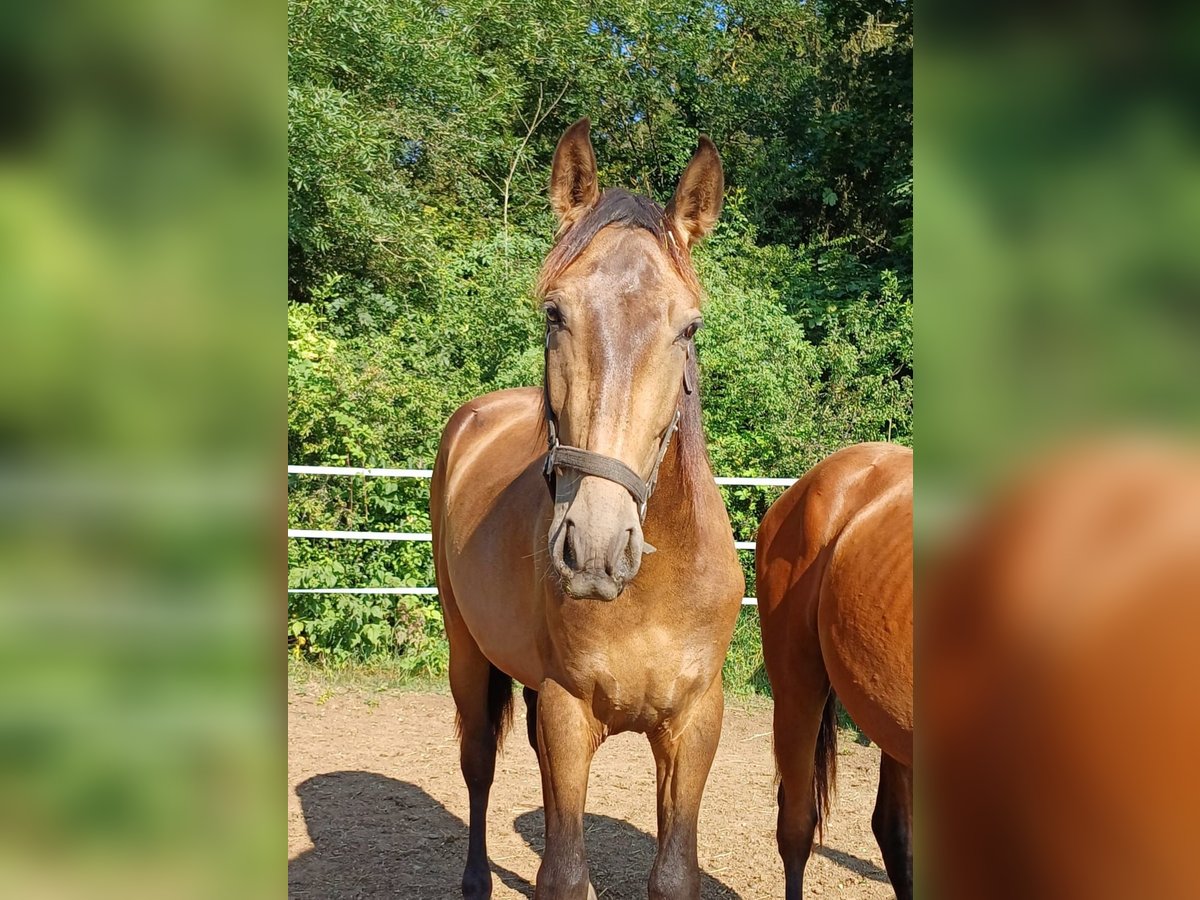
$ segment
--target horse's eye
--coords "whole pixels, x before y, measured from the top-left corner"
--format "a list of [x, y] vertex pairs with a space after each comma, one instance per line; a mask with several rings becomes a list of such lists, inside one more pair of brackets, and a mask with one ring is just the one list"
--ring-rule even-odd
[[691, 340], [703, 324], [702, 320], [696, 320], [687, 326], [682, 333], [682, 338], [686, 340]]
[[551, 327], [558, 328], [563, 324], [563, 319], [560, 311], [556, 305], [550, 302], [543, 304], [543, 310], [546, 316], [547, 322]]

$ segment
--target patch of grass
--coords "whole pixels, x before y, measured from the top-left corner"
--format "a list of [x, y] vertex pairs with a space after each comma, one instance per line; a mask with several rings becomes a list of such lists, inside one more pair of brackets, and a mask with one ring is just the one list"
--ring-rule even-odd
[[758, 611], [756, 607], [744, 606], [740, 611], [723, 668], [724, 686], [727, 694], [738, 696], [760, 695], [771, 697], [770, 685], [767, 679], [763, 659]]
[[378, 657], [371, 660], [326, 664], [289, 655], [288, 664], [288, 689], [302, 696], [316, 696], [319, 703], [336, 694], [353, 693], [377, 694], [403, 690], [446, 692], [449, 688], [446, 678], [412, 674], [412, 669], [397, 658]]

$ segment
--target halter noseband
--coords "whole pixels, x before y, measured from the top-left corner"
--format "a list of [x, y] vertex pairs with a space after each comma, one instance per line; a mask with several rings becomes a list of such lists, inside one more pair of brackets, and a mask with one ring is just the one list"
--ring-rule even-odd
[[[644, 482], [634, 470], [618, 459], [581, 448], [563, 444], [559, 441], [556, 416], [551, 403], [548, 379], [549, 352], [551, 331], [546, 330], [543, 382], [544, 408], [548, 439], [548, 448], [543, 472], [552, 500], [556, 500], [556, 487], [557, 469], [571, 468], [583, 474], [597, 476], [621, 485], [630, 493], [638, 507], [640, 519], [644, 521], [648, 501], [654, 490], [659, 469], [681, 417], [681, 408], [678, 404], [671, 421], [663, 436], [648, 480]], [[688, 370], [692, 348], [690, 339], [685, 347], [686, 358], [683, 381], [683, 391], [690, 395], [695, 388]]]

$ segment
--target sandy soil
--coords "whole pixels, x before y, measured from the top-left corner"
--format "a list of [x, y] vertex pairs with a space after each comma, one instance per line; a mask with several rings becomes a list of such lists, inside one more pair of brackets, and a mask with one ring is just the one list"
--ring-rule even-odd
[[[288, 702], [289, 897], [297, 898], [457, 898], [467, 842], [467, 793], [458, 769], [451, 697], [441, 693], [333, 691], [292, 686]], [[783, 873], [774, 842], [775, 806], [769, 704], [729, 701], [723, 734], [705, 795], [700, 824], [699, 851], [703, 898], [777, 898], [783, 896]], [[611, 738], [595, 756], [589, 787], [586, 829], [591, 878], [602, 900], [643, 899], [655, 848], [655, 796], [652, 755], [643, 736], [626, 734]], [[893, 897], [869, 823], [877, 781], [879, 750], [857, 745], [845, 731], [840, 738], [838, 795], [823, 847], [818, 847], [807, 869], [805, 897], [884, 898]], [[491, 797], [488, 836], [496, 899], [531, 897], [544, 834], [536, 758], [524, 739], [523, 706], [518, 697], [518, 721], [499, 760]]]

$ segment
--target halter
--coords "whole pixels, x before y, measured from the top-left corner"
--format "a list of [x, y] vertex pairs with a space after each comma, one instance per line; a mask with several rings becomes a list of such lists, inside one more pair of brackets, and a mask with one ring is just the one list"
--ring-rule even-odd
[[[681, 408], [678, 402], [671, 422], [661, 440], [649, 478], [646, 482], [631, 468], [618, 459], [581, 448], [563, 444], [559, 441], [556, 415], [551, 404], [548, 379], [549, 352], [551, 331], [547, 326], [545, 342], [543, 382], [544, 408], [548, 439], [548, 448], [543, 472], [552, 500], [556, 500], [556, 487], [557, 469], [573, 469], [583, 474], [597, 476], [621, 485], [630, 493], [638, 507], [640, 519], [644, 522], [648, 500], [654, 491], [659, 469], [681, 417]], [[688, 368], [692, 351], [692, 343], [689, 339], [685, 346], [686, 355], [682, 389], [684, 393], [690, 394], [695, 390]]]

